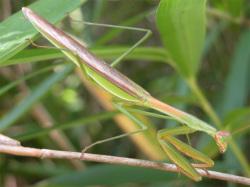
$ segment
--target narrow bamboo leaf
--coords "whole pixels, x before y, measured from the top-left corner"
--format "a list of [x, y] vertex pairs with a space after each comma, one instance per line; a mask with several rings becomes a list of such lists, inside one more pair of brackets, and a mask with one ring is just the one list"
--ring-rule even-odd
[[226, 9], [233, 17], [240, 17], [242, 13], [244, 10], [244, 4], [246, 3], [245, 0], [226, 0], [228, 1], [224, 1]]
[[205, 8], [206, 0], [161, 0], [160, 4], [157, 11], [157, 25], [164, 45], [169, 54], [169, 57], [174, 61], [175, 65], [174, 67], [178, 70], [181, 75], [187, 78], [194, 76], [198, 69], [204, 44], [206, 19], [205, 21]]
[[[155, 47], [137, 47], [127, 56], [123, 59], [132, 60], [138, 60], [158, 62], [171, 63], [170, 59], [169, 59], [165, 50], [163, 49], [165, 48]], [[90, 50], [95, 54], [108, 60], [113, 60], [117, 58], [123, 53], [129, 49], [129, 46], [104, 46], [106, 47], [90, 48]]]
[[223, 20], [223, 21], [220, 22], [212, 27], [211, 31], [208, 33], [206, 38], [204, 47], [203, 56], [206, 56], [210, 50], [211, 50], [215, 43], [219, 38], [219, 37], [227, 27], [229, 24]]
[[42, 96], [44, 96], [53, 85], [58, 82], [65, 78], [70, 71], [72, 71], [73, 67], [72, 65], [67, 65], [63, 71], [56, 73], [53, 74], [44, 81], [35, 89], [24, 99], [14, 107], [13, 108], [13, 109], [0, 119], [0, 132], [4, 131], [5, 130], [12, 125], [30, 109]]
[[71, 170], [62, 166], [58, 164], [56, 166], [48, 167], [48, 165], [44, 164], [41, 162], [24, 162], [21, 160], [11, 160], [8, 165], [8, 171], [12, 172], [19, 176], [20, 177], [26, 177], [28, 176], [33, 178], [38, 177], [45, 177], [43, 178], [55, 176], [62, 175], [69, 173]]
[[240, 108], [244, 106], [246, 104], [249, 91], [248, 87], [249, 81], [250, 57], [249, 49], [250, 47], [250, 30], [246, 30], [248, 31], [243, 32], [237, 45], [231, 62], [230, 65], [230, 69], [225, 83], [225, 87], [223, 92], [221, 101], [218, 105], [218, 110], [221, 115], [224, 116], [229, 112], [235, 109], [236, 108]]
[[13, 81], [10, 83], [6, 85], [1, 87], [0, 90], [0, 96], [7, 92], [8, 91], [16, 86], [21, 82], [25, 80], [27, 80], [31, 78], [41, 74], [44, 73], [49, 72], [47, 71], [52, 70], [53, 66], [49, 66], [49, 67], [44, 68], [40, 70], [38, 70], [22, 77], [15, 81]]
[[[74, 187], [79, 186], [91, 186], [95, 185], [114, 186], [123, 186], [123, 184], [134, 183], [148, 183], [153, 182], [151, 183], [160, 182], [167, 181], [176, 174], [156, 170], [141, 168], [131, 167], [125, 166], [103, 165], [97, 165], [99, 166], [92, 167], [87, 170], [78, 172], [70, 172], [67, 174], [50, 178], [39, 183], [34, 187], [55, 187], [59, 186], [63, 187], [68, 186]], [[178, 176], [178, 180], [183, 179], [180, 175], [180, 179]]]
[[[249, 82], [248, 78], [249, 74], [250, 58], [249, 50], [250, 46], [250, 29], [241, 34], [239, 41], [236, 46], [232, 59], [230, 63], [230, 68], [225, 83], [225, 87], [222, 94], [220, 101], [218, 104], [217, 110], [221, 116], [225, 117], [228, 113], [238, 108], [242, 108], [246, 105], [249, 91], [248, 86], [247, 88]], [[233, 155], [230, 149], [226, 154], [225, 159], [225, 163], [234, 171], [240, 163], [244, 163], [243, 166], [246, 173], [250, 173], [250, 170], [246, 163], [247, 159], [243, 155], [240, 159], [236, 159], [234, 153]], [[242, 137], [237, 140], [238, 147], [243, 143], [241, 141], [243, 137]]]
[[232, 133], [237, 135], [237, 136], [241, 135], [241, 136], [246, 133], [250, 131], [250, 109], [249, 107], [247, 108], [242, 108], [234, 110], [233, 111], [228, 113], [225, 118], [224, 123], [225, 124], [227, 129], [231, 129], [230, 130]]
[[[8, 60], [1, 64], [0, 65], [0, 66], [15, 65], [13, 64], [27, 63], [41, 61], [50, 60], [64, 57], [63, 53], [56, 49], [25, 49], [27, 50], [23, 50]], [[138, 60], [158, 62], [171, 63], [168, 59], [167, 55], [164, 49], [163, 48], [153, 47], [138, 47], [130, 54], [123, 59], [132, 60]], [[129, 46], [104, 46], [106, 47], [91, 48], [91, 51], [98, 56], [99, 56], [107, 60], [113, 60], [120, 56], [123, 53], [128, 50]]]
[[18, 53], [14, 56], [0, 64], [0, 68], [2, 66], [6, 66], [18, 64], [29, 63], [41, 61], [51, 60], [60, 58], [64, 57], [63, 53], [55, 49], [25, 49]]
[[[6, 60], [13, 56], [27, 46], [30, 42], [26, 39], [31, 39], [35, 37], [38, 33], [33, 27], [23, 16], [21, 12], [18, 12], [4, 21], [0, 25], [0, 65]], [[56, 1], [46, 0], [39, 0], [31, 5], [30, 7], [38, 12], [49, 20], [53, 23], [55, 23], [64, 18], [68, 13], [77, 8], [77, 7], [86, 0], [60, 0], [60, 2]]]
[[117, 112], [113, 111], [115, 112], [105, 112], [97, 114], [90, 116], [84, 117], [80, 119], [63, 124], [54, 125], [53, 127], [43, 129], [35, 130], [31, 132], [27, 132], [23, 134], [16, 136], [15, 139], [17, 139], [23, 142], [24, 141], [30, 140], [35, 138], [47, 135], [53, 130], [64, 130], [78, 126], [86, 125], [95, 122], [99, 122], [103, 120], [109, 119], [115, 116], [115, 115], [119, 113]]

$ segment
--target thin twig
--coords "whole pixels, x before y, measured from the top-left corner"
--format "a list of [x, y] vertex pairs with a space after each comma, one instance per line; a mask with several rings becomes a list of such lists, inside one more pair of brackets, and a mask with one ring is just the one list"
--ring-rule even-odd
[[[58, 150], [40, 149], [27, 147], [10, 145], [0, 144], [0, 153], [2, 153], [20, 156], [36, 157], [39, 158], [70, 159], [68, 160], [74, 159], [97, 162], [113, 164], [132, 166], [139, 167], [149, 168], [153, 169], [166, 171], [171, 172], [179, 172], [178, 168], [174, 164], [170, 164], [152, 161], [143, 160], [128, 158], [113, 156], [86, 153], [82, 154], [81, 152], [57, 151]], [[224, 173], [208, 170], [197, 169], [197, 171], [201, 176], [213, 179], [223, 180], [225, 181], [237, 183], [246, 185], [250, 185], [250, 178], [243, 177]]]
[[207, 8], [207, 13], [212, 16], [222, 19], [226, 20], [232, 23], [248, 27], [250, 26], [250, 21], [244, 17], [240, 16], [238, 17], [234, 17], [231, 15], [227, 13], [214, 8]]

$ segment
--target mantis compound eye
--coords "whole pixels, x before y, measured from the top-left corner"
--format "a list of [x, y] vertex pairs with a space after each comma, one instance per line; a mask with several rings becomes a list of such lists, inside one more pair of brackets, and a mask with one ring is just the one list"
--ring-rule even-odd
[[228, 143], [227, 141], [227, 137], [231, 136], [229, 135], [231, 134], [227, 131], [218, 131], [215, 135], [215, 139], [216, 143], [219, 148], [220, 152], [223, 153], [226, 151]]

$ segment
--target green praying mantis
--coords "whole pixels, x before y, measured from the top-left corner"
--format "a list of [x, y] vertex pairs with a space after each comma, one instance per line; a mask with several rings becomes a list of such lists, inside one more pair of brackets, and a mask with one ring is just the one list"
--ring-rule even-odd
[[[57, 48], [58, 48], [81, 69], [83, 73], [98, 85], [111, 94], [121, 102], [113, 104], [119, 111], [127, 116], [137, 124], [141, 129], [135, 132], [129, 133], [114, 137], [92, 144], [84, 149], [86, 150], [96, 144], [112, 140], [147, 130], [147, 127], [138, 119], [133, 116], [123, 105], [126, 104], [133, 105], [153, 109], [173, 118], [180, 123], [185, 125], [176, 128], [159, 130], [156, 137], [163, 150], [171, 161], [176, 164], [180, 171], [187, 176], [196, 181], [201, 180], [201, 176], [198, 173], [195, 168], [206, 168], [211, 167], [215, 164], [209, 157], [176, 138], [175, 136], [180, 135], [193, 133], [197, 131], [201, 131], [206, 133], [214, 139], [219, 148], [222, 153], [227, 149], [227, 143], [226, 139], [230, 134], [226, 131], [219, 131], [208, 124], [192, 115], [177, 109], [156, 99], [141, 87], [124, 75], [112, 67], [119, 60], [131, 51], [126, 52], [123, 56], [110, 65], [98, 58], [86, 49], [82, 44], [51, 24], [28, 8], [23, 7], [22, 11], [25, 16], [42, 35], [46, 38]], [[181, 153], [199, 162], [191, 164]]]

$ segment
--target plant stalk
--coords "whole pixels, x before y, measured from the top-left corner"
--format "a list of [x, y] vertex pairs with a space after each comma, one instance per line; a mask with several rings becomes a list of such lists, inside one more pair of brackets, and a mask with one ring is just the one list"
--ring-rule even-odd
[[222, 129], [222, 125], [220, 120], [218, 116], [213, 109], [211, 105], [208, 101], [200, 88], [197, 83], [196, 78], [192, 77], [191, 79], [188, 79], [187, 84], [188, 82], [189, 86], [199, 101], [200, 104], [203, 109], [207, 114], [216, 126], [220, 129]]
[[[191, 77], [193, 78], [188, 79], [187, 84], [188, 82], [189, 86], [194, 94], [195, 94], [200, 103], [200, 104], [203, 109], [213, 122], [219, 129], [223, 129], [223, 127], [221, 121], [216, 113], [213, 109], [211, 105], [208, 101], [198, 85], [195, 77]], [[237, 158], [241, 166], [244, 170], [245, 175], [250, 176], [250, 170], [248, 162], [244, 155], [237, 145], [233, 138], [231, 137], [232, 138], [228, 139], [228, 143], [232, 151]]]
[[[44, 158], [65, 159], [70, 159], [68, 160], [74, 159], [88, 161], [105, 163], [112, 164], [125, 165], [129, 166], [140, 167], [158, 170], [173, 172], [179, 172], [179, 169], [173, 164], [162, 163], [144, 160], [135, 159], [120, 157], [104, 155], [100, 155], [87, 153], [75, 152], [63, 151], [44, 149], [40, 149], [20, 146], [6, 145], [0, 143], [0, 153], [8, 154], [12, 155], [21, 156], [34, 157], [41, 158], [46, 159]], [[249, 178], [223, 173], [215, 171], [200, 169], [196, 169], [198, 173], [202, 176], [207, 177], [212, 179], [216, 179], [231, 182], [248, 185], [250, 185], [250, 180]]]

